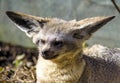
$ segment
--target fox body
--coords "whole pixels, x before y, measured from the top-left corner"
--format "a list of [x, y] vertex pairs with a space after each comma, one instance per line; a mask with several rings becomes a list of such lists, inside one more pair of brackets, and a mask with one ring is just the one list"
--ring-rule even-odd
[[9, 11], [5, 13], [8, 15], [8, 16], [18, 27], [20, 29], [27, 34], [27, 36], [31, 38], [33, 41], [38, 47], [39, 51], [39, 55], [36, 67], [37, 83], [120, 83], [120, 49], [118, 48], [112, 49], [99, 45], [95, 45], [90, 48], [85, 48], [85, 41], [89, 39], [94, 32], [96, 31], [108, 22], [114, 18], [114, 16], [102, 17], [96, 17], [84, 19], [80, 21], [73, 20], [71, 21], [66, 21], [61, 19], [55, 18], [46, 18], [38, 17], [21, 13]]

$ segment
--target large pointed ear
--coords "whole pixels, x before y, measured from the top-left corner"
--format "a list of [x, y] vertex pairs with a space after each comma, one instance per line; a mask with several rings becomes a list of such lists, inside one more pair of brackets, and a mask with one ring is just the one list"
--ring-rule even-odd
[[38, 32], [39, 32], [40, 29], [43, 28], [45, 23], [49, 22], [49, 19], [45, 18], [39, 17], [34, 16], [21, 13], [9, 11], [6, 12], [6, 13], [9, 18], [13, 21], [18, 28], [27, 34], [27, 36], [31, 37]]
[[89, 37], [90, 39], [90, 36], [104, 25], [115, 17], [116, 16], [111, 16], [107, 17], [97, 17], [89, 18], [79, 21], [75, 23], [74, 28], [72, 31], [73, 37], [79, 39], [83, 39], [83, 37], [86, 41]]

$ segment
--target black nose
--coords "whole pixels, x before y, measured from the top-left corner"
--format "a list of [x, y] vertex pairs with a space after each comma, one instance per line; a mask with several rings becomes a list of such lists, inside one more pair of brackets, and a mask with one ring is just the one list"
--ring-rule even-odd
[[47, 50], [48, 51], [43, 51], [42, 54], [44, 57], [48, 57], [49, 55], [49, 51]]
[[56, 56], [58, 55], [55, 55], [54, 51], [46, 50], [47, 51], [43, 51], [41, 56], [45, 59], [51, 59], [55, 57]]

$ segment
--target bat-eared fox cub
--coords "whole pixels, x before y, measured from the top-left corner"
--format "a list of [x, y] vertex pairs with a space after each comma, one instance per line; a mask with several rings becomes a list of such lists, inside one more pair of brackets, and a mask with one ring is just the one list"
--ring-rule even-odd
[[108, 22], [112, 20], [115, 16], [97, 17], [89, 18], [78, 21], [74, 20], [68, 21], [56, 18], [46, 18], [38, 17], [21, 13], [18, 12], [8, 11], [6, 13], [8, 16], [15, 24], [19, 29], [26, 33], [27, 36], [31, 38], [33, 42], [37, 45], [39, 50], [39, 54], [38, 61], [36, 65], [36, 71], [37, 83], [120, 83], [120, 48], [113, 48], [113, 49], [105, 47], [101, 45], [95, 45], [90, 48], [85, 47], [85, 41], [89, 39], [92, 35], [95, 32]]

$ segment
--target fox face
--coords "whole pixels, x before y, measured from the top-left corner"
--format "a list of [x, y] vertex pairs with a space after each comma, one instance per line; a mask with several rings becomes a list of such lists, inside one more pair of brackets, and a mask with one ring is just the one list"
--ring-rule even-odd
[[48, 60], [55, 60], [67, 57], [74, 57], [72, 56], [68, 56], [68, 54], [74, 55], [74, 54], [78, 49], [82, 51], [83, 46], [84, 42], [90, 38], [92, 34], [108, 22], [114, 18], [114, 16], [102, 17], [96, 17], [84, 19], [80, 21], [72, 20], [73, 21], [68, 21], [56, 18], [46, 18], [38, 17], [21, 13], [9, 11], [6, 12], [6, 13], [8, 16], [15, 24], [19, 29], [26, 33], [26, 35], [32, 39], [34, 44], [35, 43], [38, 47], [39, 49], [39, 53], [42, 58]]
[[[55, 58], [59, 56], [61, 56], [68, 53], [71, 53], [77, 49], [78, 49], [78, 45], [77, 44], [80, 44], [81, 46], [80, 42], [78, 43], [76, 42], [79, 40], [73, 37], [74, 35], [70, 28], [74, 27], [74, 25], [73, 25], [69, 22], [59, 22], [57, 23], [52, 23], [54, 24], [50, 23], [46, 24], [46, 26], [41, 29], [35, 36], [34, 34], [33, 41], [35, 43], [36, 43], [39, 49], [40, 54], [43, 58], [47, 59], [51, 59]], [[68, 25], [69, 26], [64, 26], [64, 25]], [[82, 42], [82, 39], [81, 40]]]

